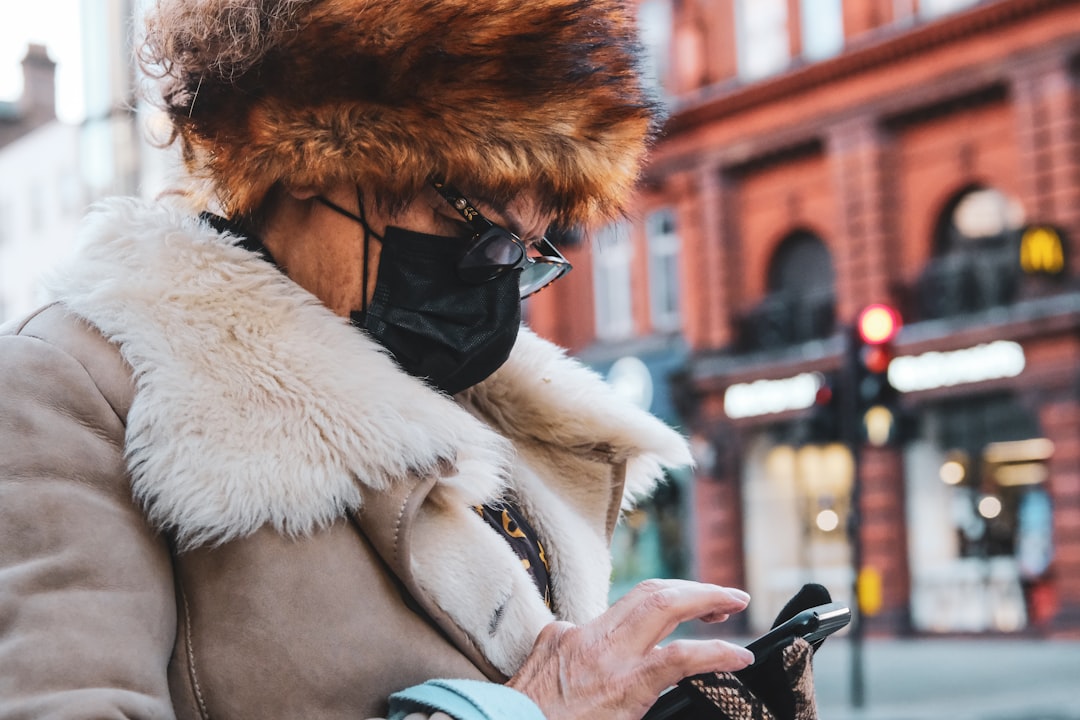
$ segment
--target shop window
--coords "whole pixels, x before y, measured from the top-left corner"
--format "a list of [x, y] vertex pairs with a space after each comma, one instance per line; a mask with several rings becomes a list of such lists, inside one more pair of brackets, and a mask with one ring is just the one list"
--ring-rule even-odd
[[768, 284], [769, 293], [764, 300], [741, 320], [740, 343], [744, 351], [784, 347], [830, 336], [835, 328], [835, 272], [830, 254], [821, 239], [807, 231], [797, 231], [786, 238], [777, 249], [769, 269]]
[[788, 66], [790, 59], [790, 40], [788, 32], [787, 0], [737, 0], [735, 7], [738, 73], [740, 78], [750, 81], [764, 78], [782, 71]]
[[1018, 294], [1020, 279], [1018, 263], [1018, 231], [1024, 223], [1024, 211], [1019, 202], [993, 188], [975, 187], [962, 192], [949, 203], [938, 222], [934, 237], [935, 257], [928, 265], [919, 281], [919, 312], [924, 319], [947, 317], [982, 311], [1014, 302]]
[[849, 501], [854, 478], [854, 463], [850, 451], [842, 444], [808, 444], [797, 446], [786, 442], [782, 428], [774, 427], [749, 437], [742, 466], [742, 508], [747, 590], [756, 599], [747, 610], [752, 631], [758, 632], [769, 627], [775, 613], [806, 582], [822, 583], [838, 600], [848, 597], [851, 586], [851, 556], [846, 531], [849, 520]]
[[671, 0], [643, 0], [638, 7], [638, 24], [640, 40], [646, 51], [645, 76], [658, 90], [660, 95], [664, 95], [664, 85], [667, 81], [670, 65], [671, 40], [673, 31], [673, 20]]
[[633, 335], [633, 325], [631, 279], [631, 268], [633, 257], [633, 247], [628, 225], [625, 221], [607, 225], [597, 233], [593, 249], [596, 334], [598, 339], [608, 341], [627, 339]]
[[651, 324], [654, 330], [662, 332], [671, 332], [679, 330], [681, 326], [679, 289], [679, 270], [680, 240], [676, 230], [674, 213], [669, 207], [655, 212], [648, 216], [645, 223], [649, 256], [649, 267]]
[[837, 54], [842, 50], [844, 43], [843, 10], [842, 0], [800, 0], [801, 16], [800, 14], [802, 55], [809, 60], [821, 60]]
[[1016, 631], [1047, 616], [1044, 596], [1053, 551], [1051, 542], [1052, 514], [1047, 483], [1054, 444], [1042, 437], [1035, 417], [1008, 394], [965, 398], [929, 406], [921, 412], [921, 433], [907, 448], [905, 458], [913, 619], [917, 629], [944, 632]]
[[982, 0], [919, 0], [918, 5], [918, 13], [920, 17], [930, 19], [962, 10], [977, 4]]

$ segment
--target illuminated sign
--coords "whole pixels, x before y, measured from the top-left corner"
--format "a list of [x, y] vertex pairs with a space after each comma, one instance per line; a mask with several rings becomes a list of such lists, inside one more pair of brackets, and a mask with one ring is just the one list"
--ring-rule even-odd
[[724, 410], [729, 418], [737, 419], [811, 408], [815, 403], [818, 391], [824, 383], [824, 377], [819, 373], [804, 373], [793, 377], [775, 380], [760, 380], [732, 385], [726, 391], [724, 397]]
[[1065, 242], [1060, 232], [1053, 227], [1042, 225], [1035, 225], [1025, 229], [1021, 238], [1020, 249], [1020, 266], [1025, 273], [1032, 274], [1061, 275], [1065, 270]]
[[1017, 376], [1022, 373], [1026, 365], [1026, 359], [1022, 346], [1015, 342], [1007, 341], [997, 341], [965, 349], [946, 352], [929, 352], [914, 356], [896, 357], [888, 368], [888, 380], [899, 392], [911, 392]]

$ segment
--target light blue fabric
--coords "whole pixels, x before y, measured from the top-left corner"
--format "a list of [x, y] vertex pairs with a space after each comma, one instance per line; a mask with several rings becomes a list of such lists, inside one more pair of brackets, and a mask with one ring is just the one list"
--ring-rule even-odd
[[458, 720], [545, 720], [544, 716], [532, 700], [525, 695], [501, 684], [462, 679], [452, 680], [436, 679], [406, 689], [390, 696], [389, 720], [401, 720], [408, 714], [418, 712], [428, 713], [443, 712]]

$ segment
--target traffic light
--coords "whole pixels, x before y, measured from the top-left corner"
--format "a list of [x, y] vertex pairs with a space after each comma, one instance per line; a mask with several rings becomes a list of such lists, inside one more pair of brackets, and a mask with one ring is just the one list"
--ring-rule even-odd
[[888, 378], [888, 368], [894, 356], [893, 342], [902, 324], [900, 314], [893, 308], [884, 304], [875, 304], [866, 307], [859, 314], [855, 328], [855, 388], [857, 403], [857, 416], [860, 420], [866, 441], [875, 446], [885, 445], [893, 438], [897, 424], [896, 403], [897, 391], [890, 384]]

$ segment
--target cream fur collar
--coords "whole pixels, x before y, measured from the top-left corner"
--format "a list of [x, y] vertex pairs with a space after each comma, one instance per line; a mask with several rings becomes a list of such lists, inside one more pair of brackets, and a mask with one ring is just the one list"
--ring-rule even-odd
[[[407, 571], [492, 665], [508, 677], [521, 665], [541, 628], [553, 619], [517, 558], [469, 508], [511, 490], [534, 522], [549, 551], [560, 618], [584, 623], [605, 609], [610, 565], [604, 528], [580, 508], [610, 505], [611, 481], [592, 488], [586, 478], [605, 476], [587, 456], [597, 453], [627, 465], [624, 506], [650, 490], [664, 467], [690, 463], [686, 442], [670, 428], [617, 397], [597, 375], [524, 328], [508, 362], [485, 382], [452, 400], [401, 371], [381, 348], [267, 263], [193, 217], [164, 205], [119, 198], [97, 207], [83, 226], [81, 251], [52, 280], [52, 291], [76, 314], [86, 318], [116, 344], [134, 372], [137, 389], [127, 418], [126, 455], [134, 492], [154, 525], [170, 532], [182, 549], [239, 538], [268, 523], [284, 534], [307, 535], [360, 507], [362, 495], [381, 497], [410, 473], [433, 474], [452, 465], [454, 474], [439, 477], [413, 528]], [[451, 533], [471, 550], [463, 555], [444, 541]]]
[[690, 463], [685, 440], [661, 422], [618, 398], [598, 376], [524, 328], [510, 359], [493, 377], [464, 394], [469, 401], [481, 405], [494, 430], [456, 402], [399, 370], [381, 348], [264, 261], [190, 215], [162, 203], [117, 198], [95, 208], [82, 227], [80, 252], [51, 281], [52, 292], [116, 343], [134, 371], [138, 389], [127, 420], [127, 457], [135, 493], [157, 526], [170, 530], [184, 547], [227, 541], [269, 524], [285, 534], [303, 535], [326, 525], [361, 503], [356, 481], [378, 490], [413, 471], [427, 471], [450, 459], [457, 473], [439, 481], [466, 503], [481, 503], [499, 494], [512, 473], [516, 454], [507, 438], [527, 436], [569, 448], [604, 447], [616, 457], [628, 459], [627, 502], [649, 491], [664, 467]]

